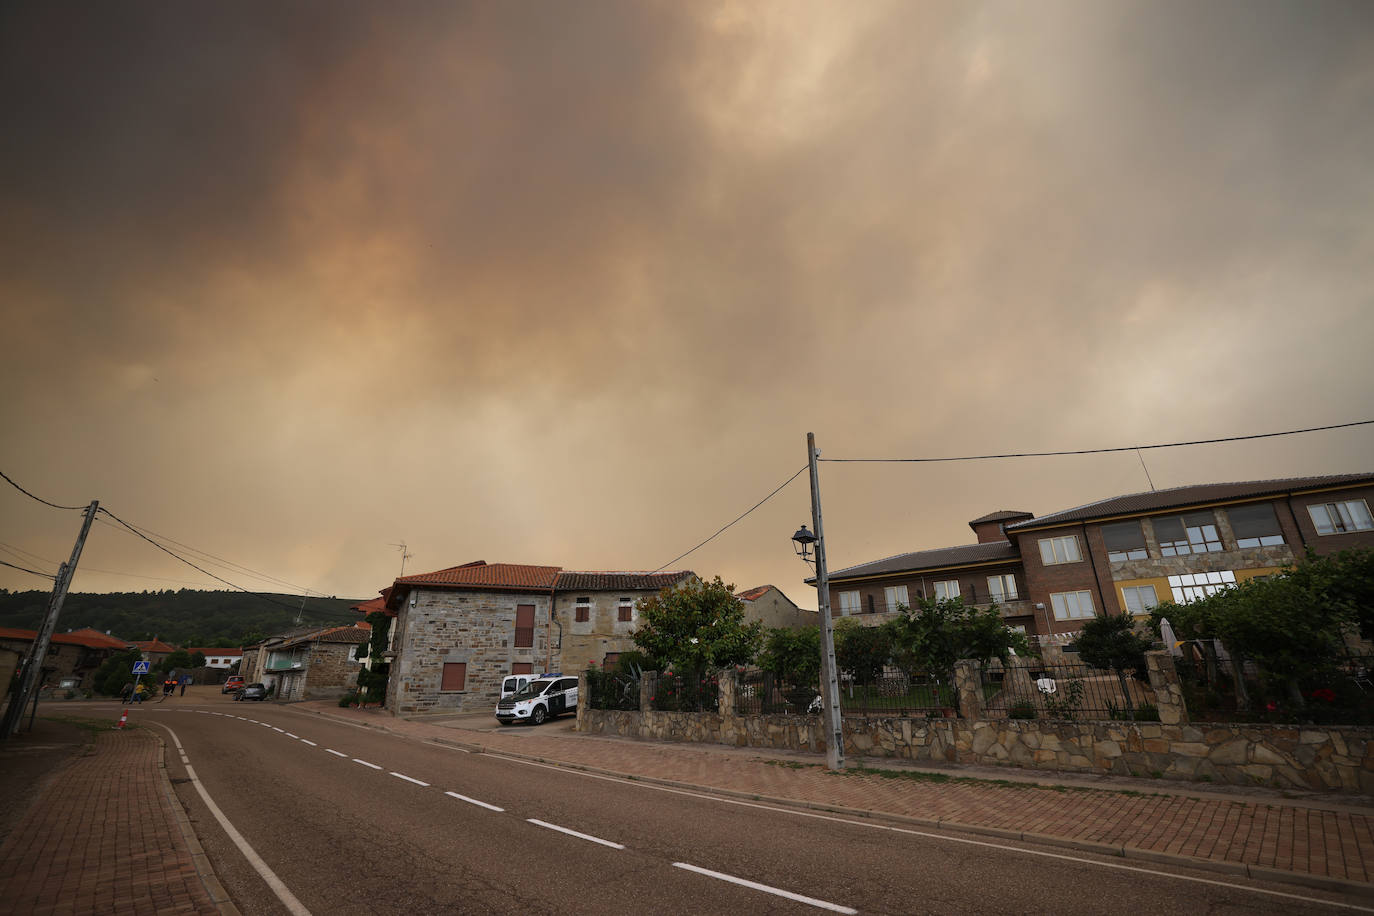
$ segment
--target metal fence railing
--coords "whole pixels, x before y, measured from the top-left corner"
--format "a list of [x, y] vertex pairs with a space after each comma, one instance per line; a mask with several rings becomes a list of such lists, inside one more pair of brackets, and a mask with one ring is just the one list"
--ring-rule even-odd
[[740, 715], [761, 715], [806, 714], [816, 693], [815, 688], [799, 690], [777, 680], [772, 672], [756, 671], [744, 671], [737, 675], [736, 704], [736, 713]]
[[1233, 659], [1214, 643], [1209, 647], [1193, 640], [1174, 661], [1190, 718], [1200, 722], [1238, 722], [1307, 723], [1337, 725], [1374, 725], [1374, 655], [1345, 654], [1332, 657], [1327, 664], [1313, 667], [1297, 682], [1298, 699], [1287, 680], [1270, 676], [1248, 659], [1237, 674]]
[[921, 672], [903, 673], [890, 668], [880, 676], [867, 681], [859, 681], [847, 678], [840, 682], [840, 703], [842, 714], [854, 716], [903, 716], [926, 717], [952, 716], [958, 704], [956, 693], [948, 679]]
[[1095, 668], [1083, 663], [1066, 662], [1052, 663], [1034, 662], [1003, 667], [995, 664], [982, 669], [982, 683], [985, 709], [989, 717], [999, 718], [1087, 720], [1102, 719], [1159, 721], [1154, 694], [1148, 683], [1127, 674], [1123, 679], [1115, 671]]
[[716, 675], [707, 673], [699, 675], [659, 674], [650, 703], [652, 709], [664, 711], [699, 712], [713, 713], [719, 710], [719, 685]]
[[587, 671], [588, 696], [587, 701], [588, 706], [593, 709], [633, 711], [639, 709], [640, 679], [629, 675], [594, 668]]

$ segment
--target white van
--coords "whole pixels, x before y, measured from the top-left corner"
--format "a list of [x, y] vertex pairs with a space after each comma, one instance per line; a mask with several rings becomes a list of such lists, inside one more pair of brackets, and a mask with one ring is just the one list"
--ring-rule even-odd
[[510, 725], [516, 722], [529, 722], [537, 725], [564, 713], [576, 711], [578, 699], [578, 677], [564, 677], [558, 673], [549, 673], [534, 679], [522, 690], [510, 697], [501, 699], [497, 705], [495, 716], [502, 725]]
[[526, 688], [530, 682], [535, 679], [536, 675], [530, 674], [519, 674], [505, 677], [501, 683], [500, 699], [505, 700]]

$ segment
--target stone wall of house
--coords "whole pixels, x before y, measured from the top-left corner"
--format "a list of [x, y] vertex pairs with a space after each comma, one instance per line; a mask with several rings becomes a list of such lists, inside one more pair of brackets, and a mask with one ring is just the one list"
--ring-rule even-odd
[[[544, 670], [547, 661], [550, 600], [548, 593], [492, 592], [418, 589], [410, 593], [414, 603], [407, 601], [396, 620], [396, 654], [388, 687], [387, 709], [398, 715], [495, 709], [502, 678], [511, 673], [514, 663], [528, 663], [536, 673]], [[516, 607], [522, 604], [535, 605], [533, 647], [514, 647]], [[444, 665], [451, 663], [465, 665], [465, 685], [461, 691], [443, 691], [442, 686]]]
[[357, 646], [352, 644], [319, 643], [311, 647], [306, 668], [304, 691], [304, 699], [317, 699], [338, 698], [350, 690], [356, 689], [357, 674], [362, 665], [353, 656]]
[[[559, 592], [555, 598], [555, 615], [562, 628], [561, 650], [555, 660], [554, 669], [570, 676], [581, 672], [591, 664], [602, 665], [607, 654], [634, 650], [633, 632], [638, 623], [638, 611], [635, 606], [638, 600], [655, 593], [651, 591], [630, 590], [618, 592], [605, 591]], [[619, 620], [622, 597], [630, 600], [630, 621]], [[588, 603], [588, 621], [576, 621], [577, 610], [584, 598]]]

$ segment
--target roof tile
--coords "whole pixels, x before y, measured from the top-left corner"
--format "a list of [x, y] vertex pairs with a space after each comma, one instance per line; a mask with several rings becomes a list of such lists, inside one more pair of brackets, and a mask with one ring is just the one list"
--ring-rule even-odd
[[685, 579], [696, 574], [690, 571], [658, 572], [630, 571], [566, 571], [559, 574], [556, 581], [556, 588], [560, 590], [650, 590], [658, 590], [676, 585]]
[[887, 573], [924, 570], [1003, 560], [1014, 561], [1019, 559], [1019, 554], [1011, 542], [997, 541], [907, 553], [831, 572], [829, 578], [832, 584], [839, 578], [856, 578]]
[[406, 585], [418, 586], [434, 585], [452, 588], [472, 588], [488, 590], [547, 590], [553, 587], [561, 567], [498, 563], [490, 564], [478, 562], [436, 571], [399, 578], [394, 583], [399, 586]]

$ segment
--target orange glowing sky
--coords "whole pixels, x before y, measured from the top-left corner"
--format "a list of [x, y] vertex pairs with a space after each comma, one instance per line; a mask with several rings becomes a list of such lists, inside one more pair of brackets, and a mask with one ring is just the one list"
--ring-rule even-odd
[[[808, 429], [828, 457], [907, 457], [1099, 447], [1237, 435], [1369, 419], [1374, 370], [1374, 6], [1366, 2], [787, 3], [390, 4], [7, 4], [0, 12], [0, 317], [4, 331], [1, 469], [41, 496], [70, 505], [97, 499], [128, 521], [316, 593], [368, 598], [397, 575], [404, 540], [416, 572], [479, 559], [593, 569], [656, 569], [738, 516], [803, 465]], [[1148, 487], [1140, 459], [1131, 454], [940, 465], [822, 465], [831, 567], [974, 539], [965, 522], [997, 508], [1045, 512]], [[1374, 470], [1374, 426], [1281, 439], [1145, 453], [1155, 486]], [[729, 532], [675, 565], [748, 587], [770, 582], [814, 608], [789, 536], [810, 515], [804, 475]], [[96, 525], [73, 588], [83, 592], [219, 586], [131, 536]], [[69, 552], [79, 519], [0, 490], [0, 559], [50, 570]], [[0, 587], [44, 588], [44, 580], [0, 566]], [[213, 571], [254, 590], [271, 583], [217, 565]]]

